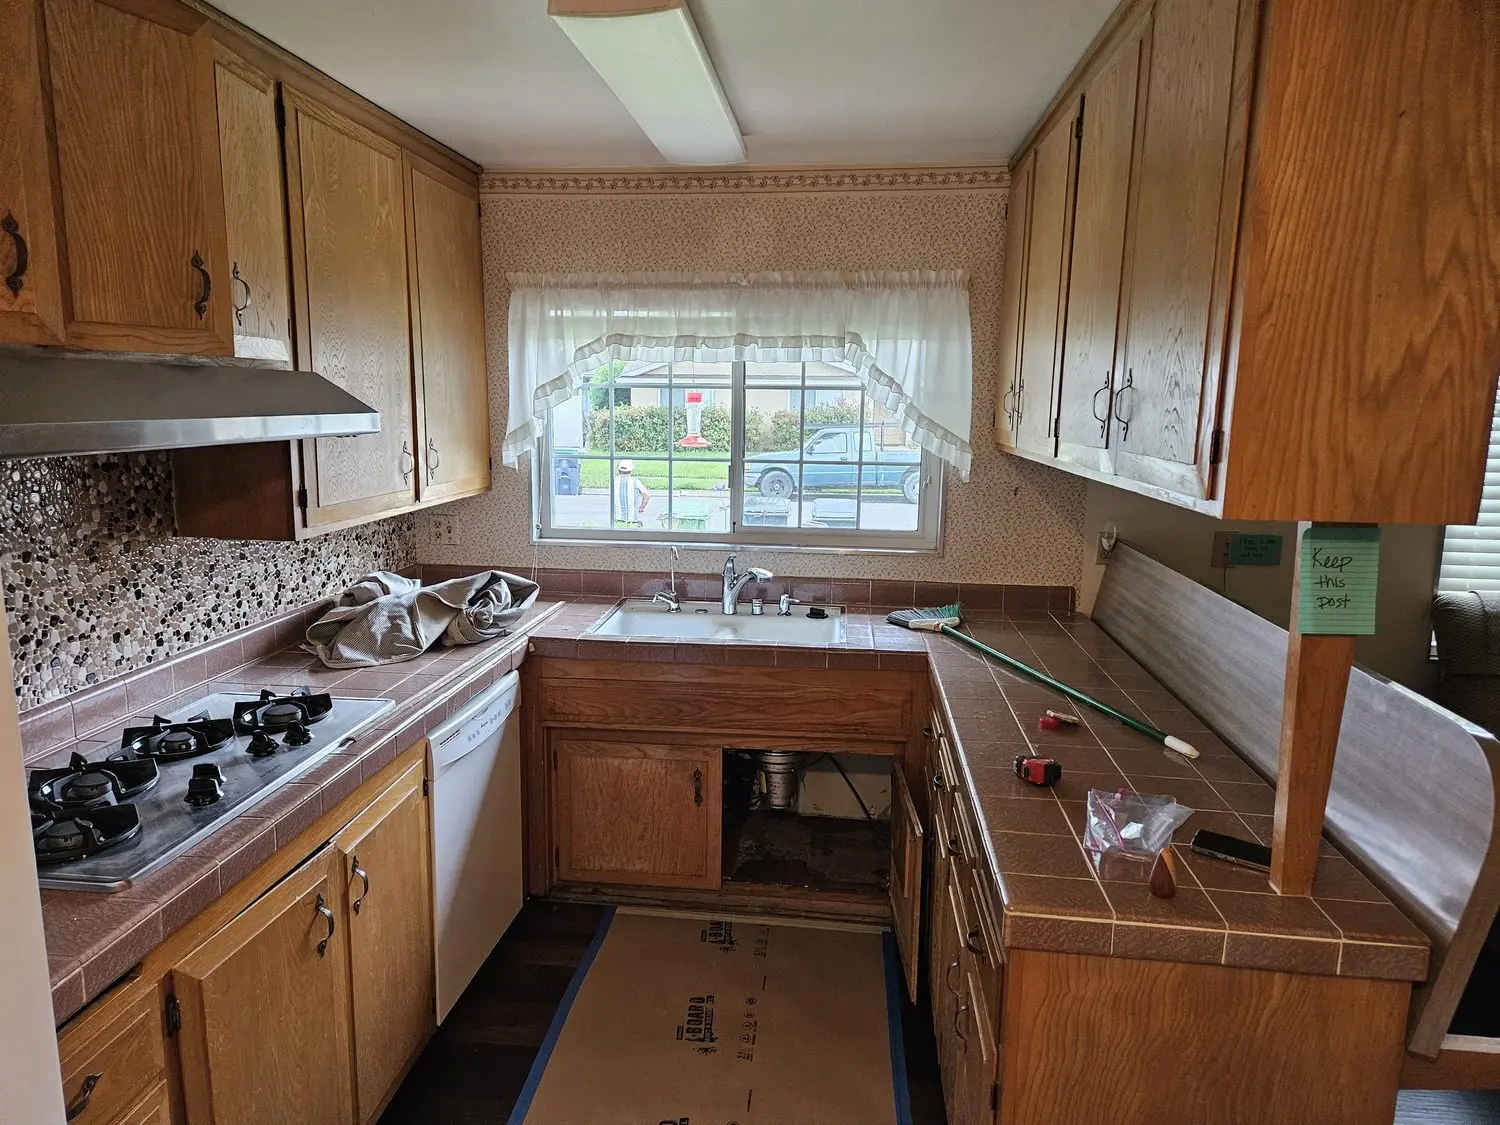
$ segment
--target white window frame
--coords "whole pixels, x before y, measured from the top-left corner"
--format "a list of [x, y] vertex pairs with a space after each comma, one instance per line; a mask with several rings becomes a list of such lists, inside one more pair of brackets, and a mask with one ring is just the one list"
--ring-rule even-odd
[[[744, 526], [740, 521], [744, 500], [746, 364], [738, 360], [731, 364], [731, 413], [738, 423], [733, 429], [729, 461], [730, 531], [690, 531], [661, 529], [557, 528], [552, 525], [551, 419], [538, 437], [532, 476], [532, 542], [541, 545], [595, 545], [601, 543], [658, 547], [673, 545], [728, 548], [757, 547], [779, 550], [815, 552], [867, 552], [913, 554], [937, 554], [941, 553], [944, 463], [929, 451], [919, 449], [918, 527], [915, 531], [903, 532], [857, 529]], [[804, 374], [802, 408], [802, 433], [806, 434], [807, 389]], [[868, 401], [868, 391], [862, 391], [863, 401]], [[855, 497], [858, 509], [860, 482]]]

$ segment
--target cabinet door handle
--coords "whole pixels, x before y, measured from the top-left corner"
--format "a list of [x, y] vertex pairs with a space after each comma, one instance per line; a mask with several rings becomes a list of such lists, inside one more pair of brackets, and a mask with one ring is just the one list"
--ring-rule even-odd
[[233, 282], [243, 287], [244, 295], [242, 302], [235, 302], [233, 308], [234, 315], [237, 326], [242, 326], [245, 312], [249, 309], [252, 302], [252, 291], [250, 283], [241, 275], [237, 262], [232, 265], [231, 277]]
[[333, 913], [328, 907], [323, 896], [319, 894], [316, 900], [315, 909], [318, 914], [322, 915], [327, 924], [327, 933], [319, 942], [317, 948], [319, 956], [325, 956], [330, 942], [336, 932], [336, 925]]
[[427, 465], [429, 477], [429, 481], [432, 481], [434, 472], [440, 467], [441, 462], [439, 452], [434, 440], [430, 436], [427, 451]]
[[1017, 397], [1017, 389], [1015, 381], [1013, 377], [1003, 399], [1004, 405], [1004, 412], [1008, 420], [1012, 420], [1015, 412], [1015, 401]]
[[965, 856], [961, 845], [956, 834], [950, 834], [948, 843], [950, 850], [954, 857], [961, 861], [965, 860]]
[[[410, 449], [408, 441], [403, 441], [401, 452], [402, 465], [401, 472], [404, 483], [409, 483], [416, 464], [415, 456]], [[405, 463], [410, 460], [410, 467]]]
[[14, 297], [18, 296], [24, 285], [24, 276], [29, 266], [29, 254], [27, 244], [20, 232], [19, 224], [11, 212], [7, 212], [3, 219], [0, 219], [0, 229], [10, 236], [14, 243], [15, 263], [12, 272], [5, 277], [4, 284]]
[[362, 880], [363, 885], [361, 894], [354, 901], [351, 905], [352, 911], [356, 914], [360, 913], [363, 901], [368, 897], [370, 890], [370, 881], [367, 873], [360, 865], [356, 854], [351, 859], [351, 873]]
[[[1127, 442], [1133, 408], [1133, 369], [1128, 369], [1123, 385], [1119, 389], [1113, 396], [1112, 405], [1112, 411], [1115, 418], [1120, 424], [1120, 438], [1122, 446]], [[1122, 413], [1121, 409], [1126, 403], [1125, 397], [1128, 392], [1131, 396], [1129, 400], [1131, 407], [1130, 415]]]
[[961, 1025], [963, 1018], [969, 1011], [969, 1006], [968, 1002], [962, 1002], [956, 1008], [954, 1013], [953, 1028], [955, 1034], [966, 1051], [969, 1044], [967, 1037]]
[[88, 1109], [92, 1095], [102, 1076], [101, 1072], [88, 1075], [84, 1078], [77, 1095], [73, 1102], [66, 1107], [65, 1114], [66, 1120], [71, 1121], [75, 1119]]
[[982, 934], [978, 927], [974, 927], [969, 930], [966, 941], [966, 948], [970, 953], [987, 959], [986, 950], [982, 942]]
[[1103, 384], [1094, 394], [1091, 410], [1093, 416], [1100, 424], [1100, 440], [1106, 438], [1109, 419], [1113, 409], [1113, 394], [1107, 399], [1105, 414], [1101, 417], [1098, 412], [1097, 408], [1099, 396], [1110, 392], [1111, 386], [1111, 372], [1106, 372]]
[[195, 302], [193, 307], [200, 320], [204, 318], [208, 309], [213, 290], [211, 276], [202, 257], [199, 252], [195, 250], [191, 259], [191, 267], [201, 275], [202, 289], [199, 297]]
[[693, 776], [694, 804], [701, 806], [703, 803], [703, 776], [701, 768], [694, 768]]
[[946, 791], [947, 787], [944, 775], [940, 772], [935, 772], [932, 777], [931, 783], [934, 790], [940, 793]]

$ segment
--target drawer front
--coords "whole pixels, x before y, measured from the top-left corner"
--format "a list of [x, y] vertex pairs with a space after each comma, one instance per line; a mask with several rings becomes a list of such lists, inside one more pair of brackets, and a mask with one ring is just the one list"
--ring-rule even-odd
[[86, 1026], [79, 1026], [76, 1033], [66, 1033], [59, 1045], [65, 1098], [72, 1125], [116, 1125], [150, 1091], [166, 1079], [161, 1017], [157, 1005], [157, 990], [149, 989], [97, 1032]]
[[543, 720], [550, 724], [629, 729], [735, 732], [750, 737], [772, 733], [779, 738], [829, 734], [904, 742], [911, 727], [911, 694], [873, 689], [851, 691], [839, 685], [813, 683], [749, 683], [734, 686], [649, 684], [638, 680], [543, 681], [539, 692]]
[[171, 1120], [167, 1086], [164, 1082], [157, 1085], [145, 1098], [112, 1125], [170, 1125]]
[[985, 1003], [978, 1011], [984, 1023], [992, 1023], [998, 1019], [1003, 973], [1004, 956], [999, 934], [998, 916], [981, 871], [971, 866], [965, 882], [968, 929], [966, 933], [966, 946], [977, 987]]

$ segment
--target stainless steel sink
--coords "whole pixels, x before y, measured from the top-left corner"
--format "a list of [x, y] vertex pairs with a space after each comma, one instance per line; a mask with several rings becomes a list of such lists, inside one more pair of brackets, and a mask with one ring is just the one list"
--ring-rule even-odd
[[[846, 635], [844, 606], [794, 606], [792, 616], [778, 617], [773, 604], [764, 615], [752, 615], [748, 603], [742, 603], [738, 614], [723, 614], [719, 602], [683, 601], [680, 612], [670, 612], [666, 605], [643, 599], [626, 599], [587, 631], [587, 635], [675, 640], [706, 640], [760, 644], [826, 645], [844, 643]], [[828, 616], [820, 618], [807, 616], [810, 609], [822, 609]]]

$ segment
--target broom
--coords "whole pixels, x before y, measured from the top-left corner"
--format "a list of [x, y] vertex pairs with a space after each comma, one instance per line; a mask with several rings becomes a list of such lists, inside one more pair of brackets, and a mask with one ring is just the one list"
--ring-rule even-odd
[[887, 622], [912, 630], [942, 633], [987, 656], [1063, 694], [1073, 700], [1112, 718], [1129, 728], [1161, 743], [1167, 748], [1189, 759], [1199, 758], [1199, 751], [1186, 741], [1169, 734], [1137, 718], [1095, 699], [1083, 692], [995, 649], [958, 630], [961, 619], [959, 604], [952, 604], [938, 608], [901, 610], [888, 615]]

